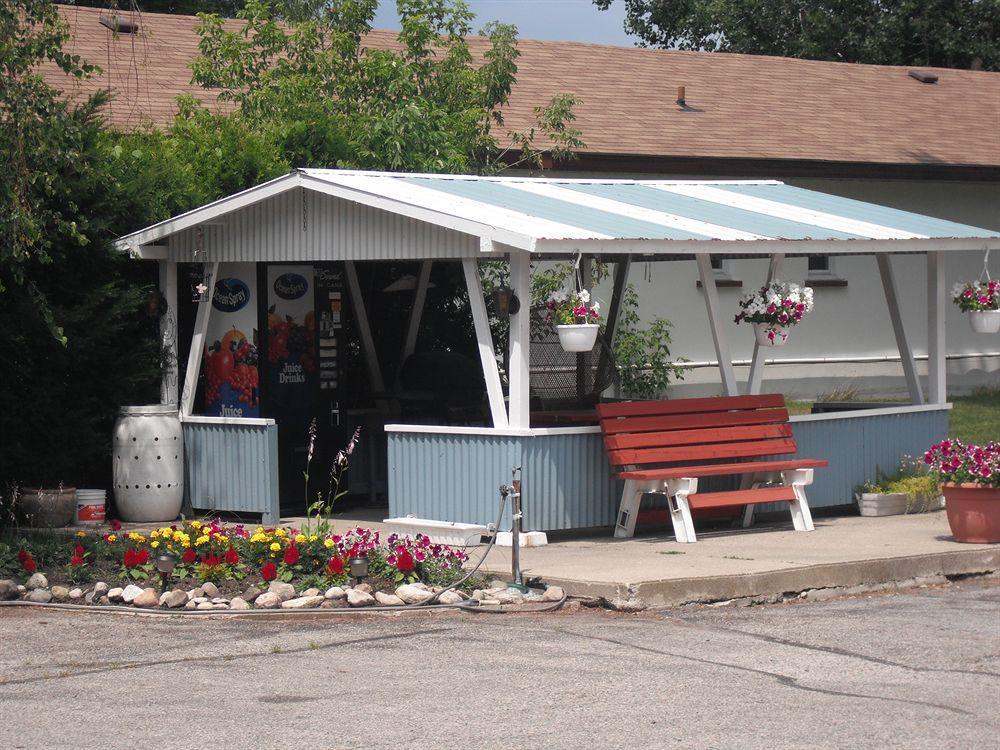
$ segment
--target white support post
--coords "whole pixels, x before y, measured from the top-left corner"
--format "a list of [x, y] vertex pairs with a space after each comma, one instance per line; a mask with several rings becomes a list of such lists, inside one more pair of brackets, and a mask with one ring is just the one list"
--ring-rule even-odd
[[509, 424], [511, 428], [528, 429], [530, 425], [529, 391], [531, 290], [530, 285], [530, 258], [527, 252], [513, 249], [510, 254], [510, 268], [511, 286], [520, 301], [520, 311], [510, 317], [509, 337]]
[[908, 341], [900, 309], [899, 301], [890, 258], [887, 253], [877, 253], [876, 257], [892, 325], [910, 397], [912, 404], [924, 404], [924, 396], [916, 369], [913, 353]]
[[207, 291], [203, 299], [199, 302], [185, 376], [180, 408], [180, 414], [182, 418], [192, 414], [197, 386], [204, 350], [215, 285], [218, 274], [219, 262], [207, 263], [208, 276], [202, 280], [207, 287]]
[[709, 254], [702, 253], [696, 256], [701, 281], [710, 325], [724, 390], [725, 396], [733, 396], [738, 395], [738, 390], [728, 346], [725, 340], [722, 327], [723, 322], [720, 317], [718, 295], [714, 275]]
[[379, 393], [384, 392], [385, 388], [370, 325], [355, 266], [354, 261], [345, 261], [345, 269], [347, 281], [366, 364], [372, 383], [373, 389]]
[[177, 263], [167, 260], [158, 261], [159, 288], [166, 305], [166, 310], [160, 318], [161, 370], [161, 404], [178, 404], [178, 375], [177, 316]]
[[928, 251], [927, 257], [928, 297], [927, 301], [928, 319], [928, 402], [934, 404], [944, 404], [947, 400], [946, 382], [945, 297], [945, 255], [939, 251]]
[[416, 284], [413, 306], [408, 325], [401, 362], [414, 353], [420, 324], [425, 303], [433, 261], [426, 260], [422, 262]]
[[[747, 395], [758, 395], [761, 389], [765, 354], [766, 349], [755, 340], [752, 359], [747, 384]], [[780, 275], [785, 255], [781, 253], [776, 253], [771, 255], [766, 283], [769, 284]]]
[[492, 419], [494, 428], [506, 428], [508, 423], [499, 372], [485, 305], [478, 267], [478, 261], [474, 258], [464, 258], [462, 262], [481, 362], [483, 369]]

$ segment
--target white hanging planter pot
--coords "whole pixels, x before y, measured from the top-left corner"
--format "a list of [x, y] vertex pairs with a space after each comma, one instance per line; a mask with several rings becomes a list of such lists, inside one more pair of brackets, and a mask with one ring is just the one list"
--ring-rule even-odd
[[790, 334], [790, 328], [764, 323], [753, 323], [757, 344], [769, 347], [782, 346], [786, 344]]
[[556, 326], [561, 345], [564, 351], [571, 352], [582, 352], [591, 351], [594, 347], [599, 329], [599, 324], [562, 324]]
[[970, 325], [975, 333], [994, 334], [1000, 332], [1000, 310], [987, 310], [983, 311], [972, 311], [968, 313]]

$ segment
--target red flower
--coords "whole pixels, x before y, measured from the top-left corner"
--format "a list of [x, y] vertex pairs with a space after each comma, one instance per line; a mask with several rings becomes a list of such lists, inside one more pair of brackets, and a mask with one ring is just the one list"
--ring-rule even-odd
[[21, 547], [17, 555], [18, 562], [23, 565], [27, 559], [31, 557], [24, 547]]
[[142, 565], [148, 562], [149, 556], [149, 551], [146, 549], [141, 549], [136, 555], [137, 565]]
[[36, 563], [29, 555], [22, 563], [23, 568], [30, 574], [34, 573], [37, 567]]
[[300, 555], [297, 546], [292, 545], [285, 550], [284, 557], [284, 563], [289, 566], [293, 566], [298, 562]]
[[275, 564], [269, 561], [261, 567], [261, 575], [264, 581], [271, 581], [275, 579], [277, 575], [277, 569]]
[[73, 567], [79, 567], [84, 564], [84, 560], [83, 556], [79, 554], [75, 554], [70, 561], [70, 565]]
[[338, 556], [334, 556], [329, 561], [327, 565], [327, 570], [329, 575], [339, 575], [344, 573], [344, 562], [342, 558]]
[[210, 554], [202, 555], [202, 562], [205, 566], [210, 567], [216, 567], [220, 565], [222, 561], [219, 556]]
[[194, 548], [189, 547], [185, 551], [182, 556], [182, 561], [186, 564], [191, 564], [195, 562], [197, 558]]
[[412, 554], [404, 547], [398, 547], [397, 551], [396, 568], [402, 572], [412, 572], [415, 568], [415, 561]]
[[115, 531], [116, 531], [120, 530], [122, 525], [121, 524], [117, 519], [112, 519], [110, 522], [111, 528]]
[[78, 543], [74, 549], [74, 556], [82, 558], [85, 554], [85, 550], [83, 546]]
[[227, 551], [225, 555], [225, 562], [229, 565], [235, 565], [239, 563], [239, 556], [237, 552], [234, 548], [230, 546]]

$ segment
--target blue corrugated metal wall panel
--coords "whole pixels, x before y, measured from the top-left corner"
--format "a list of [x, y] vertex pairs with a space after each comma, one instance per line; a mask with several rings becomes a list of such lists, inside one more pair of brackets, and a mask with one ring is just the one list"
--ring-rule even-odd
[[277, 427], [273, 425], [210, 424], [185, 422], [184, 427], [187, 505], [195, 509], [268, 514], [268, 521], [277, 521], [271, 514], [276, 514], [278, 505], [277, 451]]
[[[553, 530], [612, 525], [620, 497], [621, 485], [611, 478], [600, 434], [561, 434], [526, 437], [389, 432], [388, 441], [390, 515], [487, 524], [496, 518], [498, 486], [509, 481], [511, 466], [523, 466], [525, 527], [530, 529]], [[876, 466], [892, 471], [903, 455], [918, 455], [947, 433], [948, 411], [932, 411], [796, 422], [792, 424], [802, 457], [828, 459], [830, 466], [815, 471], [815, 482], [807, 492], [813, 508], [850, 504], [855, 486], [874, 476]], [[787, 504], [759, 505], [761, 511], [787, 511]]]

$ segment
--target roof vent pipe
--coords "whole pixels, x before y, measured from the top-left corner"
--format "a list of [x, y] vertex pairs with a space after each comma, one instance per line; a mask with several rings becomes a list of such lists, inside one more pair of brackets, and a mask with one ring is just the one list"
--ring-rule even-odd
[[934, 84], [939, 80], [937, 75], [927, 71], [917, 70], [911, 70], [907, 72], [909, 76], [923, 83], [930, 84]]
[[126, 19], [116, 14], [112, 15], [107, 15], [101, 14], [99, 17], [99, 23], [115, 33], [126, 34], [135, 34], [139, 32], [140, 27], [139, 22]]
[[683, 108], [687, 107], [685, 95], [685, 86], [678, 86], [677, 90], [677, 94], [676, 103], [679, 107]]

